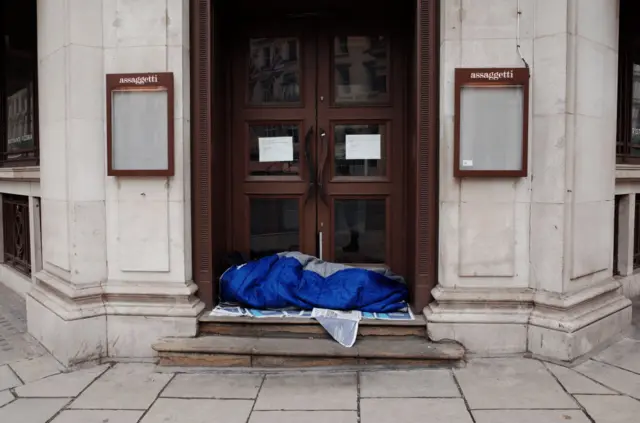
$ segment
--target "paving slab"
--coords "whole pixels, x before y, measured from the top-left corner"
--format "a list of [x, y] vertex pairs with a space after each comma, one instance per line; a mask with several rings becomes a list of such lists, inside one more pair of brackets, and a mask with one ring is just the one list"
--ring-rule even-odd
[[0, 422], [14, 423], [46, 423], [62, 409], [70, 400], [58, 398], [54, 399], [19, 399], [7, 405], [0, 409]]
[[32, 337], [27, 333], [26, 310], [25, 299], [0, 282], [0, 365], [10, 363], [27, 358], [42, 356], [47, 354], [46, 350]]
[[640, 375], [603, 363], [590, 360], [573, 368], [577, 371], [589, 377], [618, 392], [626, 394], [635, 398], [640, 399]]
[[624, 396], [610, 396], [588, 395], [577, 395], [576, 398], [596, 423], [630, 423], [639, 421], [640, 411], [640, 402], [631, 398]]
[[260, 374], [179, 374], [171, 381], [162, 394], [163, 397], [194, 398], [233, 399], [255, 399], [263, 380], [264, 376]]
[[409, 422], [432, 423], [473, 423], [472, 419], [462, 399], [454, 398], [435, 399], [417, 398], [372, 398], [360, 400], [360, 409], [361, 423], [388, 423]]
[[511, 358], [506, 359], [480, 359], [470, 361], [466, 368], [453, 370], [471, 409], [567, 409], [578, 408], [576, 402], [564, 391], [562, 387], [548, 371], [541, 362], [535, 360]]
[[254, 402], [250, 400], [223, 400], [201, 399], [186, 399], [160, 398], [153, 405], [149, 411], [141, 421], [141, 423], [247, 423]]
[[248, 423], [298, 423], [302, 422], [307, 423], [358, 423], [357, 411], [254, 411]]
[[63, 371], [64, 367], [49, 354], [43, 356], [24, 360], [20, 360], [16, 362], [13, 362], [9, 365], [24, 383], [32, 382], [49, 376], [57, 374]]
[[134, 364], [122, 363], [116, 365], [105, 373], [82, 393], [71, 405], [71, 409], [123, 409], [143, 410], [148, 408], [171, 379], [174, 374], [166, 373], [154, 373], [155, 365], [151, 364]]
[[8, 389], [21, 385], [22, 383], [12, 370], [8, 365], [0, 366], [0, 391]]
[[0, 392], [0, 407], [2, 407], [15, 399], [14, 395], [8, 390], [6, 390]]
[[640, 374], [640, 341], [631, 339], [625, 339], [613, 345], [595, 357], [594, 357], [596, 361], [600, 361]]
[[20, 397], [73, 397], [77, 396], [92, 382], [108, 369], [108, 364], [91, 368], [78, 370], [68, 373], [57, 374], [34, 382], [28, 383], [15, 389], [16, 395]]
[[357, 375], [353, 373], [303, 373], [301, 374], [281, 374], [267, 375], [256, 401], [255, 410], [357, 410]]
[[431, 369], [427, 370], [393, 371], [365, 372], [360, 374], [360, 398], [381, 397], [393, 398], [404, 397], [460, 397], [461, 395], [455, 383], [451, 371], [442, 369]]
[[549, 363], [544, 363], [547, 367], [555, 376], [569, 393], [574, 394], [616, 394], [615, 392], [571, 369]]
[[582, 411], [576, 410], [474, 410], [473, 415], [476, 423], [569, 423], [591, 423], [591, 421]]
[[64, 410], [50, 422], [53, 423], [137, 423], [144, 412], [145, 411], [131, 410]]

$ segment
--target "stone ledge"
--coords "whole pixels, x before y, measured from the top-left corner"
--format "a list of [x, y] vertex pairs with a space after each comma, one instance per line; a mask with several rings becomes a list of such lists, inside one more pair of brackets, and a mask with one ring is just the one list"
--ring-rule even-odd
[[26, 167], [8, 167], [0, 168], [0, 180], [17, 181], [22, 181], [29, 182], [40, 181], [40, 166], [28, 166]]
[[547, 307], [559, 309], [570, 309], [579, 305], [590, 301], [606, 294], [614, 293], [620, 289], [620, 283], [614, 279], [610, 279], [585, 288], [578, 291], [562, 294], [543, 291], [536, 292], [533, 299], [536, 305], [541, 305]]
[[345, 348], [333, 340], [325, 339], [274, 338], [221, 336], [205, 336], [200, 338], [184, 339], [180, 338], [166, 339], [153, 345], [152, 348], [159, 353], [204, 354], [298, 357], [304, 356], [313, 357], [393, 358], [398, 359], [436, 359], [459, 360], [463, 358], [465, 351], [463, 347], [456, 343], [434, 343], [423, 338], [409, 337], [384, 337], [384, 339], [373, 339], [365, 338], [358, 340], [352, 348]]
[[631, 301], [621, 295], [604, 297], [599, 301], [595, 301], [591, 304], [586, 304], [582, 307], [574, 309], [560, 310], [550, 310], [544, 307], [536, 307], [533, 311], [530, 318], [530, 324], [536, 326], [567, 333], [572, 333], [580, 330], [608, 316], [619, 312], [631, 306]]
[[428, 322], [427, 329], [429, 339], [435, 341], [454, 340], [462, 344], [469, 353], [485, 357], [498, 356], [510, 354], [521, 354], [527, 352], [527, 323], [481, 323], [471, 322], [457, 323], [447, 322], [443, 323], [435, 322]]
[[483, 304], [496, 302], [514, 304], [529, 303], [533, 300], [534, 290], [527, 288], [508, 288], [504, 289], [488, 288], [451, 288], [438, 285], [432, 291], [433, 298], [439, 303], [458, 302]]
[[[611, 325], [606, 333], [598, 333], [597, 328], [601, 327], [598, 322], [624, 315], [630, 308], [630, 301], [621, 294], [620, 282], [610, 279], [576, 292], [564, 294], [511, 289], [492, 292], [492, 289], [462, 288], [455, 289], [438, 287], [434, 289], [435, 301], [423, 310], [427, 321], [427, 331], [429, 338], [435, 341], [449, 339], [459, 342], [472, 354], [487, 356], [530, 352], [545, 356], [544, 348], [538, 347], [536, 351], [529, 351], [535, 345], [531, 341], [531, 335], [544, 332], [568, 342], [575, 338], [580, 339], [587, 337], [594, 341], [587, 345], [564, 347], [570, 350], [558, 355], [574, 358], [576, 354], [582, 355], [598, 345], [595, 341], [604, 342], [624, 329], [622, 324], [615, 326], [616, 332], [610, 332], [615, 328]], [[557, 358], [552, 354], [548, 355], [552, 358]]]
[[112, 315], [146, 316], [161, 317], [184, 317], [197, 318], [204, 309], [204, 304], [194, 295], [198, 287], [192, 282], [154, 284], [150, 282], [144, 283], [133, 283], [129, 285], [122, 283], [102, 283], [98, 282], [76, 286], [47, 271], [41, 271], [36, 274], [36, 284], [32, 290], [30, 295], [65, 320], [72, 320], [105, 314]]
[[640, 181], [640, 165], [626, 164], [616, 164], [616, 181]]
[[629, 302], [629, 306], [596, 321], [574, 332], [567, 332], [530, 324], [528, 328], [528, 350], [535, 355], [560, 361], [570, 363], [589, 353], [613, 337], [623, 332], [631, 323], [632, 308]]
[[[309, 318], [268, 317], [262, 318], [239, 317], [229, 316], [216, 316], [204, 315], [199, 318], [200, 323], [234, 323], [245, 324], [268, 325], [274, 324], [291, 325], [318, 325], [317, 319]], [[424, 316], [420, 315], [415, 315], [415, 320], [385, 320], [363, 319], [358, 324], [364, 326], [412, 326], [423, 327], [426, 323]]]

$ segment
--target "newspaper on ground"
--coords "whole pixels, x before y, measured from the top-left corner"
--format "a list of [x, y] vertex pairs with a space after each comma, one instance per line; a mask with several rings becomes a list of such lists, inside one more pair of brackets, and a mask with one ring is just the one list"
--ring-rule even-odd
[[285, 316], [285, 317], [296, 318], [304, 318], [308, 319], [312, 318], [312, 311], [310, 310], [288, 310], [284, 312]]
[[[262, 310], [242, 307], [236, 304], [224, 303], [215, 307], [210, 313], [211, 316], [224, 317], [244, 317], [267, 318], [301, 318], [306, 319], [315, 318], [312, 310], [282, 309], [284, 310]], [[402, 321], [415, 320], [415, 317], [409, 307], [404, 311], [386, 313], [356, 312], [360, 313], [361, 319], [374, 320], [389, 320]], [[335, 313], [339, 313], [344, 319], [345, 313], [352, 313], [343, 311], [327, 310]], [[325, 310], [327, 309], [313, 309], [316, 310]], [[338, 318], [337, 314], [332, 316]]]
[[250, 316], [247, 309], [239, 306], [223, 305], [218, 305], [211, 311], [210, 316], [223, 317], [237, 317]]
[[362, 315], [363, 319], [382, 320], [408, 321], [415, 320], [416, 319], [410, 308], [405, 311], [394, 312], [386, 313], [379, 313], [363, 312]]
[[248, 309], [247, 311], [251, 317], [260, 318], [281, 318], [285, 317], [285, 311], [281, 310], [264, 310], [252, 309]]
[[357, 338], [359, 323], [363, 314], [359, 311], [343, 311], [315, 308], [311, 311], [311, 316], [316, 319], [335, 340], [343, 346], [349, 348], [353, 346]]

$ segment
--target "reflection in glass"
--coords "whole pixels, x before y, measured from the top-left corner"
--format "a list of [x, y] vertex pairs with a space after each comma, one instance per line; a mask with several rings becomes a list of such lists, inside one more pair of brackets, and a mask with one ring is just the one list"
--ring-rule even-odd
[[168, 92], [164, 90], [151, 90], [147, 91], [114, 91], [112, 99], [112, 128], [112, 165], [115, 170], [159, 170], [168, 169], [168, 154], [167, 150], [169, 126], [167, 113], [168, 105]]
[[16, 159], [28, 152], [33, 152], [35, 148], [34, 125], [34, 103], [35, 97], [34, 82], [36, 78], [35, 73], [35, 60], [29, 55], [13, 54], [6, 52], [5, 83], [7, 153], [6, 159]]
[[[334, 129], [334, 170], [335, 176], [385, 176], [386, 170], [386, 153], [385, 138], [383, 133], [381, 133], [381, 125], [378, 124], [366, 125], [359, 124], [353, 125], [336, 125]], [[380, 159], [347, 159], [347, 152], [347, 137], [350, 135], [380, 135], [379, 142], [377, 146], [377, 137], [372, 137], [365, 143], [360, 142], [359, 147], [366, 147], [367, 152], [362, 150], [363, 156], [372, 157], [366, 153], [379, 152]]]
[[[299, 128], [297, 124], [277, 124], [273, 125], [254, 125], [250, 126], [249, 154], [249, 174], [254, 176], [265, 175], [271, 176], [284, 175], [296, 175], [299, 171], [299, 156], [300, 152], [299, 135]], [[293, 144], [293, 161], [261, 162], [260, 157], [259, 138], [269, 138], [271, 137], [291, 137]]]
[[248, 99], [250, 104], [261, 105], [272, 103], [291, 103], [299, 102], [300, 98], [299, 73], [299, 44], [296, 38], [260, 38], [250, 40], [249, 78], [248, 85]]
[[633, 88], [632, 111], [632, 116], [631, 120], [632, 124], [631, 145], [631, 151], [633, 156], [640, 156], [640, 65], [634, 63], [633, 72]]
[[336, 103], [373, 103], [385, 102], [389, 101], [388, 90], [388, 75], [389, 71], [388, 54], [388, 41], [386, 37], [380, 36], [371, 37], [367, 36], [339, 36], [334, 38], [334, 82], [335, 86], [334, 93]]
[[251, 198], [250, 203], [250, 258], [255, 259], [285, 251], [299, 251], [299, 212], [297, 199], [281, 198]]
[[460, 169], [467, 170], [518, 170], [522, 168], [523, 108], [524, 92], [522, 87], [507, 86], [497, 87], [472, 87], [466, 86], [461, 88], [460, 125]]
[[335, 212], [334, 240], [335, 262], [346, 263], [373, 264], [385, 264], [386, 236], [386, 205], [384, 199], [368, 199], [364, 200], [348, 199], [346, 200], [334, 200]]

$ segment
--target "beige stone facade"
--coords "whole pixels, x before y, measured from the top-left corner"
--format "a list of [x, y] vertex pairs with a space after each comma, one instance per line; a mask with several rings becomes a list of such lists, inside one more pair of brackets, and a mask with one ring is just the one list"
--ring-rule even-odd
[[[640, 192], [640, 166], [616, 164], [616, 127], [618, 108], [619, 5], [617, 0], [440, 0], [440, 33], [439, 106], [440, 128], [438, 285], [433, 291], [434, 302], [424, 310], [432, 340], [455, 339], [472, 353], [490, 355], [529, 353], [561, 361], [571, 361], [598, 348], [628, 327], [632, 315], [628, 296], [640, 293], [640, 280], [634, 275], [633, 256], [635, 193]], [[28, 196], [30, 209], [32, 277], [21, 276], [7, 265], [0, 265], [0, 279], [27, 297], [29, 331], [64, 364], [106, 357], [153, 359], [151, 344], [165, 336], [194, 336], [203, 303], [198, 299], [192, 275], [191, 172], [190, 128], [199, 119], [190, 114], [190, 0], [37, 0], [40, 166], [0, 169], [0, 193]], [[454, 69], [461, 67], [521, 67], [530, 66], [529, 174], [526, 178], [458, 179], [453, 177]], [[105, 126], [105, 75], [111, 73], [173, 71], [176, 89], [175, 116], [176, 173], [170, 178], [106, 177]], [[614, 237], [614, 210], [619, 210], [618, 235]], [[617, 245], [617, 270], [614, 266], [614, 238]], [[620, 208], [614, 207], [616, 194], [620, 196]]]

